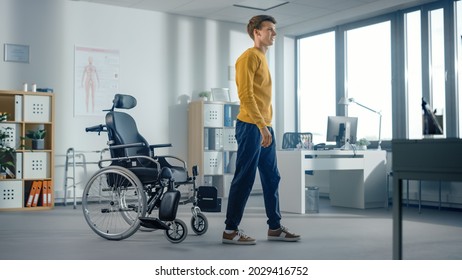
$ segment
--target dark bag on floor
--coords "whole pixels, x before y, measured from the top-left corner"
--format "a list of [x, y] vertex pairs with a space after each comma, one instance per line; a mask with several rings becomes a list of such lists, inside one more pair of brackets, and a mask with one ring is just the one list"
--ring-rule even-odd
[[216, 187], [210, 186], [202, 186], [198, 188], [197, 196], [198, 200], [198, 205], [201, 210], [201, 211], [208, 212], [221, 212], [221, 198], [217, 198], [217, 191]]

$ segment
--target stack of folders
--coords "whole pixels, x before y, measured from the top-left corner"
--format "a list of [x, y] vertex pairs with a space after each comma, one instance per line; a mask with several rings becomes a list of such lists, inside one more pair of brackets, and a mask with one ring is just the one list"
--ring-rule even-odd
[[37, 180], [32, 182], [31, 189], [26, 203], [26, 207], [38, 207], [36, 206], [51, 207], [52, 205], [52, 188], [51, 181], [49, 180]]

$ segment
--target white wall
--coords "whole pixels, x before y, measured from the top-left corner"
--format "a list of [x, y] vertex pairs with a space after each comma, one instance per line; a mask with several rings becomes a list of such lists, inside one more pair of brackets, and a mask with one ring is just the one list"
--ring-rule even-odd
[[20, 90], [23, 82], [36, 82], [39, 87], [53, 88], [55, 93], [55, 187], [57, 199], [63, 196], [64, 169], [64, 154], [69, 147], [84, 151], [101, 149], [106, 146], [106, 136], [86, 133], [85, 127], [104, 122], [102, 117], [74, 117], [73, 111], [74, 85], [74, 47], [77, 45], [120, 50], [120, 92], [134, 95], [138, 100], [138, 106], [131, 111], [138, 124], [138, 128], [150, 143], [172, 143], [174, 147], [163, 152], [176, 155], [186, 160], [187, 156], [187, 100], [196, 96], [198, 92], [215, 87], [229, 87], [235, 91], [234, 81], [228, 81], [228, 66], [234, 66], [234, 62], [241, 52], [252, 45], [243, 25], [169, 15], [161, 13], [82, 2], [55, 0], [0, 0], [0, 43], [24, 44], [30, 46], [30, 64], [24, 64], [0, 61], [0, 89]]

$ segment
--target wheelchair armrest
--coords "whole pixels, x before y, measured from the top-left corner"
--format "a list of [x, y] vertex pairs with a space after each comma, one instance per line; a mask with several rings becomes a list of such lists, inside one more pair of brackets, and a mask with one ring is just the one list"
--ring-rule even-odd
[[145, 144], [142, 142], [138, 142], [140, 143], [135, 143], [125, 144], [115, 145], [109, 146], [109, 149], [121, 149], [125, 148], [140, 147], [145, 147]]
[[168, 143], [170, 144], [157, 144], [151, 145], [148, 147], [152, 150], [156, 148], [172, 147], [172, 144]]
[[[178, 157], [169, 155], [163, 155], [161, 156], [155, 156], [155, 158], [156, 158], [173, 159], [178, 161], [182, 164], [185, 169], [187, 169], [187, 165], [185, 161]], [[168, 161], [166, 162], [170, 164], [172, 164], [168, 162]]]
[[103, 163], [106, 162], [115, 162], [119, 161], [136, 160], [143, 159], [151, 161], [152, 163], [156, 165], [158, 170], [161, 170], [161, 167], [157, 159], [150, 157], [142, 155], [140, 155], [138, 156], [119, 157], [116, 158], [102, 159], [98, 162], [99, 167], [102, 168], [104, 167]]

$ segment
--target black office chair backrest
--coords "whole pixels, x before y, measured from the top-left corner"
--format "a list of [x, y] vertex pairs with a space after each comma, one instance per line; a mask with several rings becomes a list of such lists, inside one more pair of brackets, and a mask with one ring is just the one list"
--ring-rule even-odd
[[312, 141], [312, 133], [308, 132], [287, 132], [283, 134], [282, 149], [292, 149], [297, 148], [297, 144], [303, 143], [306, 141], [309, 143], [313, 142]]

